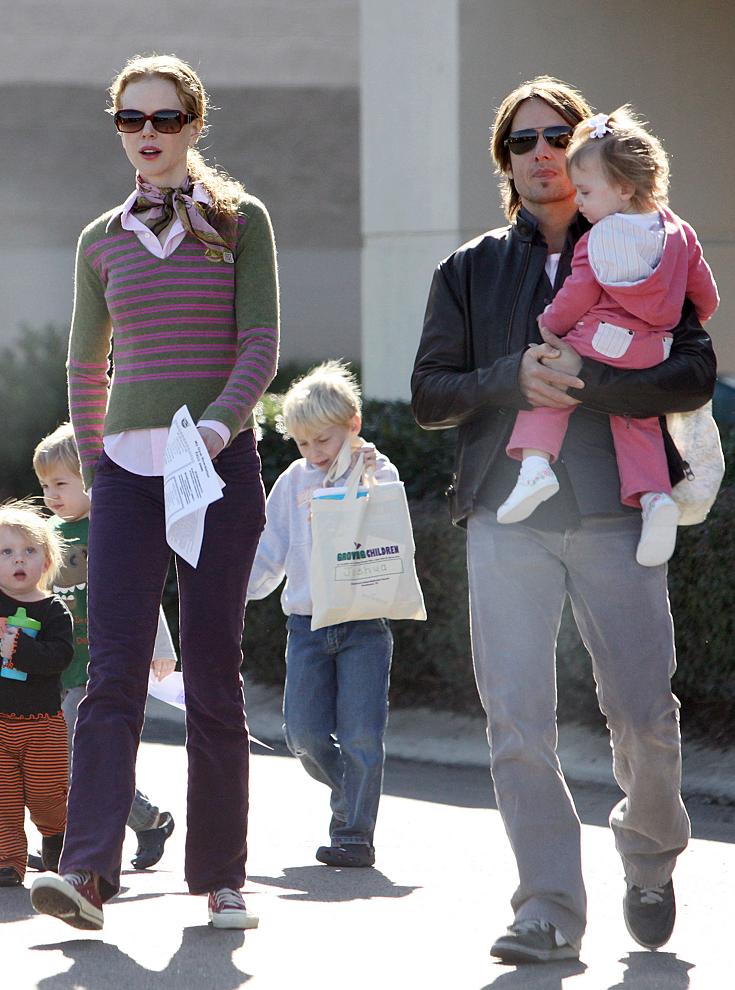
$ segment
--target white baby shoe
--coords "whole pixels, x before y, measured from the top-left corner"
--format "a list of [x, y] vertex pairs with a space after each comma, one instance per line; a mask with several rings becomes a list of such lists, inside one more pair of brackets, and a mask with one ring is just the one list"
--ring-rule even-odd
[[505, 524], [519, 522], [529, 517], [538, 506], [558, 492], [559, 484], [555, 474], [549, 465], [542, 457], [531, 457], [523, 461], [518, 480], [512, 492], [497, 510], [497, 522]]
[[641, 496], [642, 520], [642, 530], [636, 553], [636, 559], [639, 564], [650, 567], [662, 564], [669, 560], [673, 553], [676, 541], [679, 510], [673, 499], [665, 493], [649, 493]]

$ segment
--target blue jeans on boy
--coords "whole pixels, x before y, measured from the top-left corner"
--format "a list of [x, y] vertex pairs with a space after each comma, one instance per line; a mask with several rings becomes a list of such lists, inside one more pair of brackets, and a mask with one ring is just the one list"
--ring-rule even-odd
[[384, 619], [353, 621], [330, 626], [311, 632], [311, 616], [291, 615], [287, 618], [286, 679], [284, 698], [284, 730], [288, 747], [312, 777], [330, 787], [332, 816], [330, 835], [332, 845], [372, 844], [382, 786], [384, 758], [384, 736], [388, 714], [388, 689], [393, 643], [389, 623]]

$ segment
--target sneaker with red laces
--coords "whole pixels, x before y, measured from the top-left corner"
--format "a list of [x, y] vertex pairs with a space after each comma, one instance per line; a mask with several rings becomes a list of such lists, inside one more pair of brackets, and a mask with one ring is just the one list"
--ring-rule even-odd
[[247, 910], [241, 891], [232, 888], [222, 887], [210, 892], [208, 896], [208, 906], [209, 920], [214, 928], [242, 930], [258, 928], [259, 918]]
[[94, 874], [88, 871], [80, 871], [59, 876], [44, 876], [35, 880], [31, 888], [31, 902], [36, 912], [56, 917], [77, 929], [101, 930], [103, 926], [103, 918], [102, 903], [97, 880]]

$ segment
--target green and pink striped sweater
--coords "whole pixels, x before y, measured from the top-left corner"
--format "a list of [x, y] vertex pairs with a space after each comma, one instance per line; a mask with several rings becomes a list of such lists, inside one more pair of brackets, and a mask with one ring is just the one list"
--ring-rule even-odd
[[[234, 264], [208, 261], [201, 243], [188, 234], [169, 258], [157, 258], [143, 247], [134, 232], [123, 230], [116, 210], [104, 214], [81, 231], [77, 251], [74, 307], [68, 357], [69, 405], [86, 487], [90, 488], [104, 436], [130, 430], [168, 426], [175, 411], [186, 402], [193, 418], [222, 421], [234, 435], [253, 424], [253, 409], [275, 374], [278, 355], [279, 313], [275, 246], [269, 216], [261, 201], [247, 196], [239, 207]], [[114, 374], [110, 384], [108, 373], [114, 343]]]

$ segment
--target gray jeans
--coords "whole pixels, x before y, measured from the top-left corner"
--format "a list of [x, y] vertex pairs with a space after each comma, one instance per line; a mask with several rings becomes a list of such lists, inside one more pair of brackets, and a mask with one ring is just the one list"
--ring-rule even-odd
[[[126, 823], [133, 831], [138, 832], [149, 829], [155, 826], [159, 813], [159, 808], [151, 803], [147, 796], [136, 788], [133, 803]], [[70, 775], [71, 773], [72, 747], [74, 730], [77, 718], [77, 709], [86, 692], [85, 685], [64, 690], [62, 698], [62, 710], [67, 727]]]
[[498, 806], [517, 862], [520, 883], [511, 901], [516, 920], [539, 918], [555, 924], [570, 942], [578, 946], [586, 924], [586, 895], [581, 871], [580, 823], [557, 757], [555, 648], [565, 596], [569, 594], [576, 622], [591, 657], [599, 704], [610, 729], [614, 775], [625, 796], [611, 812], [610, 821], [627, 880], [642, 886], [667, 882], [690, 834], [690, 824], [680, 796], [681, 762], [678, 704], [669, 684], [675, 668], [673, 628], [668, 599], [665, 567], [641, 567], [634, 559], [641, 526], [639, 517], [594, 517], [563, 533], [544, 533], [523, 525], [498, 525], [493, 511], [479, 510], [468, 519], [467, 545], [473, 658], [478, 689], [487, 716], [493, 778]]

